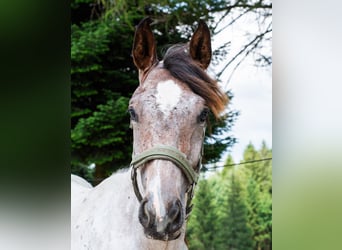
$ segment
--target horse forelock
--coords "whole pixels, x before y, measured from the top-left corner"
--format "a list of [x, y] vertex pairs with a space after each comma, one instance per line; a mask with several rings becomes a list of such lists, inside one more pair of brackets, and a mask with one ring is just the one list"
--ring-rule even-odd
[[189, 53], [188, 44], [178, 44], [170, 47], [166, 52], [163, 59], [163, 67], [169, 71], [172, 76], [181, 81], [187, 84], [192, 91], [204, 99], [216, 118], [218, 118], [220, 113], [224, 110], [228, 102], [228, 97], [219, 87], [216, 80], [210, 77], [207, 72], [202, 69], [199, 64], [190, 57]]

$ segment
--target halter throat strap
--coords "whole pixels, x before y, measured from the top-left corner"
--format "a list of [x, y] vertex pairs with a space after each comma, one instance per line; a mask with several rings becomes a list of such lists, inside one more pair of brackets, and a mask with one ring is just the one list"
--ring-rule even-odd
[[[167, 160], [173, 162], [176, 166], [182, 170], [189, 182], [190, 186], [187, 192], [188, 193], [187, 210], [187, 214], [190, 213], [192, 207], [190, 204], [193, 196], [193, 192], [194, 188], [197, 183], [199, 176], [192, 167], [190, 163], [186, 158], [185, 154], [180, 151], [174, 147], [163, 145], [158, 146], [154, 147], [145, 151], [140, 154], [133, 157], [131, 164], [132, 169], [131, 176], [133, 186], [137, 199], [141, 202], [143, 198], [139, 190], [137, 179], [137, 169], [141, 166], [147, 162], [152, 160], [159, 159]], [[199, 166], [201, 163], [201, 158], [199, 161]]]

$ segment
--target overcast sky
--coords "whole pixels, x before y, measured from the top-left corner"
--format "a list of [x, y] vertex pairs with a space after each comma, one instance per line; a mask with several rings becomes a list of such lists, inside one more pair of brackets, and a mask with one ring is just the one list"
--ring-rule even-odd
[[[249, 142], [252, 142], [256, 148], [260, 148], [262, 141], [265, 140], [268, 147], [272, 148], [272, 68], [258, 68], [254, 66], [253, 58], [250, 58], [243, 63], [239, 67], [235, 72], [228, 85], [227, 80], [230, 74], [232, 67], [221, 77], [223, 90], [231, 90], [234, 95], [234, 99], [230, 104], [230, 108], [240, 111], [240, 114], [231, 133], [239, 140], [230, 151], [235, 162], [242, 160], [243, 152]], [[232, 29], [227, 29], [218, 36], [213, 38], [213, 49], [217, 48], [221, 43], [231, 40], [230, 51], [227, 57], [227, 61], [231, 59], [232, 55], [246, 42], [245, 32], [258, 28], [248, 21], [244, 21]], [[217, 73], [219, 67], [213, 70]]]
[[248, 143], [252, 142], [258, 149], [264, 139], [268, 147], [272, 147], [272, 83], [271, 72], [263, 69], [258, 69], [252, 66], [244, 65], [236, 74], [229, 85], [229, 90], [230, 88], [235, 95], [230, 107], [240, 111], [240, 115], [237, 120], [233, 129], [233, 135], [238, 139], [238, 143], [234, 145], [231, 153], [235, 161], [240, 161], [244, 150]]

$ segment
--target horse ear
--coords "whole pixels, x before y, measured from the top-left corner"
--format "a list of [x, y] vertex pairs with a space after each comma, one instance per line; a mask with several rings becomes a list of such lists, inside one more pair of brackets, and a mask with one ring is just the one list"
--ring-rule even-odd
[[138, 25], [136, 29], [133, 45], [132, 56], [133, 54], [133, 61], [137, 68], [143, 71], [147, 70], [155, 63], [157, 59], [156, 50], [156, 46], [153, 34], [150, 27], [150, 23], [152, 22], [151, 18], [147, 17], [142, 20]]
[[200, 20], [199, 25], [197, 29], [193, 35], [190, 42], [190, 55], [193, 59], [194, 60], [198, 62], [201, 67], [201, 68], [205, 69], [209, 66], [211, 59], [212, 52], [211, 48], [211, 44], [210, 31], [208, 27], [204, 21]]

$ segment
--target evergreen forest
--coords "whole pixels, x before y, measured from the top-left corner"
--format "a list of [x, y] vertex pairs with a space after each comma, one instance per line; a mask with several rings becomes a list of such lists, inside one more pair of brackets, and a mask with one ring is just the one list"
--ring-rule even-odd
[[194, 207], [187, 226], [187, 237], [189, 245], [189, 249], [198, 250], [219, 250], [227, 249], [231, 250], [235, 249], [248, 250], [268, 250], [272, 248], [272, 150], [263, 142], [260, 149], [256, 149], [253, 144], [249, 144], [244, 151], [243, 159], [239, 164], [235, 163], [232, 157], [229, 155], [223, 169], [218, 170], [206, 177], [201, 179], [196, 190], [194, 200]]

